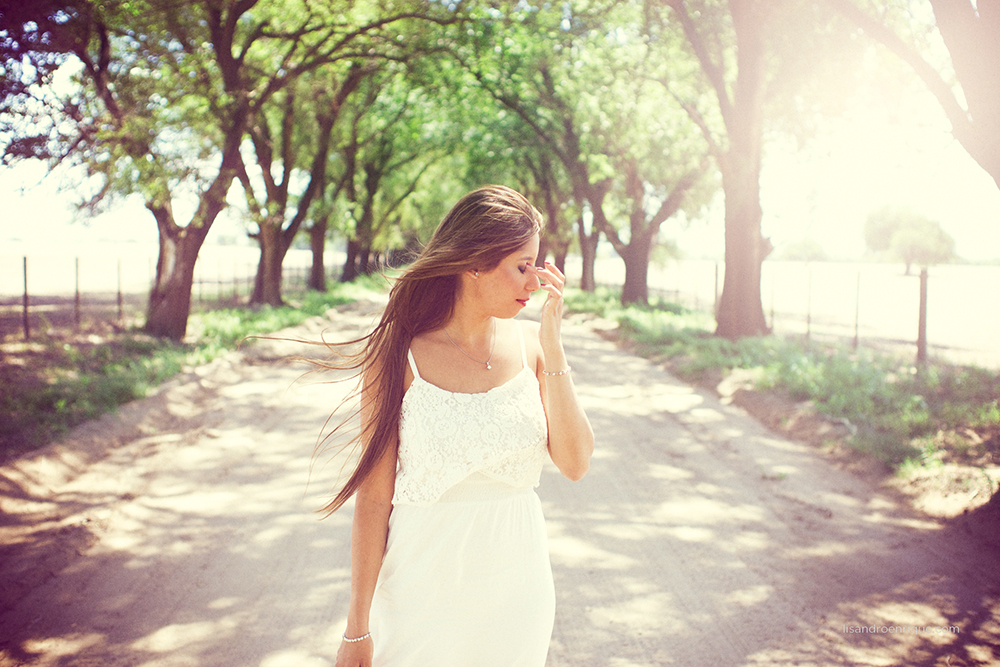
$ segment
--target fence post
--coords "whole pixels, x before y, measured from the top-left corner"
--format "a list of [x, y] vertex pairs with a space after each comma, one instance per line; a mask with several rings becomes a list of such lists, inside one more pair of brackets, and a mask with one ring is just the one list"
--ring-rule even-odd
[[23, 258], [23, 279], [24, 283], [23, 304], [23, 327], [24, 337], [26, 341], [30, 339], [29, 306], [28, 275], [28, 260], [25, 255]]
[[860, 292], [861, 272], [858, 268], [856, 283], [856, 296], [855, 319], [853, 346], [853, 350], [857, 350], [859, 346], [859, 323], [860, 301]]
[[811, 288], [812, 276], [811, 265], [807, 264], [807, 301], [806, 324], [806, 333], [805, 337], [807, 343], [811, 340]]
[[927, 358], [927, 337], [926, 333], [927, 315], [927, 295], [928, 273], [927, 267], [922, 267], [920, 271], [920, 286], [919, 305], [918, 326], [917, 349], [917, 363], [922, 364], [926, 362]]
[[774, 273], [777, 270], [772, 266], [770, 285], [770, 327], [772, 334], [775, 329], [775, 282], [776, 282]]
[[79, 329], [81, 321], [81, 304], [80, 281], [80, 262], [79, 257], [75, 257], [75, 284], [74, 307], [74, 328]]
[[715, 261], [714, 266], [714, 294], [713, 312], [716, 317], [718, 316], [719, 287], [719, 265], [718, 261]]
[[120, 324], [123, 320], [123, 303], [122, 280], [122, 269], [121, 258], [119, 258], [117, 265], [117, 296], [118, 318]]

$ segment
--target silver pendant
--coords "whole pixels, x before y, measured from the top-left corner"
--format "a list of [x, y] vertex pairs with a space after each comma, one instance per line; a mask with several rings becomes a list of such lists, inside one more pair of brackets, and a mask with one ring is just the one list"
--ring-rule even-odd
[[486, 370], [491, 370], [492, 368], [492, 367], [487, 361], [486, 366]]

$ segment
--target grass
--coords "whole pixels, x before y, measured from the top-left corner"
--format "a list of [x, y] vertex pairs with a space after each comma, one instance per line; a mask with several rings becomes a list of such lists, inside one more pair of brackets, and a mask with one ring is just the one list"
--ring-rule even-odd
[[811, 401], [819, 411], [837, 419], [847, 419], [856, 431], [849, 444], [898, 470], [938, 464], [943, 458], [978, 464], [1000, 461], [1000, 374], [979, 368], [932, 363], [919, 368], [898, 358], [868, 350], [854, 350], [844, 345], [809, 344], [799, 339], [768, 336], [731, 341], [712, 336], [713, 320], [705, 314], [691, 312], [671, 303], [653, 303], [648, 306], [621, 307], [616, 292], [605, 290], [592, 293], [569, 291], [566, 300], [569, 311], [592, 313], [618, 322], [621, 336], [632, 343], [637, 353], [665, 363], [680, 379], [713, 387], [732, 369], [757, 369], [756, 390], [780, 392], [795, 401]]
[[294, 295], [285, 306], [252, 309], [200, 307], [190, 315], [186, 341], [181, 344], [151, 337], [134, 328], [117, 332], [106, 326], [96, 331], [77, 333], [70, 330], [48, 328], [36, 334], [30, 343], [6, 342], [0, 354], [0, 459], [38, 447], [78, 424], [111, 411], [123, 404], [146, 395], [149, 390], [185, 369], [205, 363], [235, 348], [247, 336], [268, 333], [300, 323], [310, 317], [323, 314], [331, 308], [383, 290], [377, 279], [364, 279], [352, 284], [339, 284], [326, 293], [311, 292]]

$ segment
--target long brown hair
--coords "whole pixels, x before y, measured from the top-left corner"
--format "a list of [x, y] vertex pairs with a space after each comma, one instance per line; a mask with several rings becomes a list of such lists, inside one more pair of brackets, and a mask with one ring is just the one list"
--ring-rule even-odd
[[[340, 508], [362, 485], [376, 465], [397, 441], [406, 367], [406, 356], [413, 337], [443, 327], [452, 316], [461, 273], [469, 270], [488, 271], [496, 267], [502, 259], [522, 247], [541, 229], [542, 216], [521, 194], [505, 186], [491, 185], [476, 190], [462, 197], [444, 218], [419, 256], [396, 280], [378, 325], [366, 336], [342, 345], [363, 343], [359, 352], [345, 356], [346, 363], [330, 367], [359, 370], [361, 382], [349, 400], [356, 398], [370, 401], [365, 412], [373, 417], [362, 424], [361, 432], [346, 447], [361, 446], [361, 451], [357, 466], [345, 484], [322, 510], [328, 515]], [[331, 435], [344, 425], [345, 420], [332, 430]]]

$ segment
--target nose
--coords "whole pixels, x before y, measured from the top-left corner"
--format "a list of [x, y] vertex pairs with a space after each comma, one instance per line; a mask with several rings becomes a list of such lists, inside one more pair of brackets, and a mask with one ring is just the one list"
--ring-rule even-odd
[[526, 272], [528, 277], [526, 288], [531, 292], [537, 291], [541, 286], [540, 278], [537, 273], [537, 269], [531, 264], [529, 270]]

